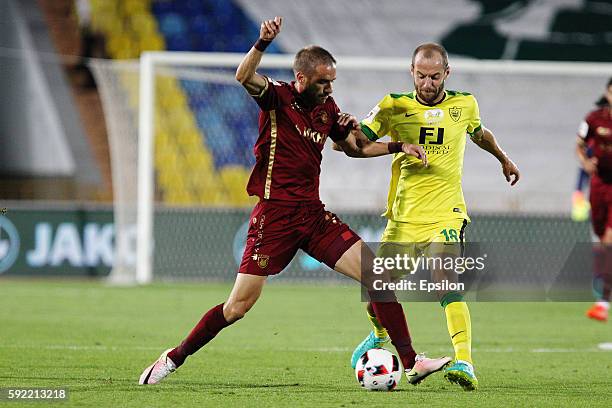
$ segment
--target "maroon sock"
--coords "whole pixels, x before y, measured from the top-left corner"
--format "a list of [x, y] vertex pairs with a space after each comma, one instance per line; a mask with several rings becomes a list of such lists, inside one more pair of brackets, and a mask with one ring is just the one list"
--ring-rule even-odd
[[378, 320], [385, 328], [388, 332], [393, 344], [399, 355], [405, 369], [409, 369], [413, 367], [415, 362], [416, 353], [412, 346], [410, 334], [402, 306], [396, 301], [394, 302], [370, 302]]
[[610, 245], [606, 245], [604, 250], [605, 256], [605, 260], [604, 264], [600, 269], [599, 273], [601, 277], [602, 281], [602, 300], [606, 301], [610, 301], [610, 298], [612, 290], [612, 248]]
[[593, 255], [593, 275], [595, 279], [602, 279], [604, 274], [606, 261], [605, 249], [598, 245], [593, 247], [592, 253]]
[[212, 308], [205, 314], [179, 346], [175, 348], [168, 353], [168, 357], [175, 363], [177, 367], [183, 364], [185, 360], [188, 356], [193, 354], [215, 337], [222, 329], [230, 325], [226, 320], [223, 314], [223, 303]]

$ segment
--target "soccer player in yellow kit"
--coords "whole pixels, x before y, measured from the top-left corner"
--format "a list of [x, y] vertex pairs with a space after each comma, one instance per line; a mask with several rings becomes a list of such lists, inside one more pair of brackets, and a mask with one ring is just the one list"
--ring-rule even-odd
[[[425, 43], [416, 48], [413, 54], [411, 70], [415, 91], [404, 94], [389, 94], [382, 99], [362, 122], [357, 143], [365, 146], [388, 134], [400, 151], [402, 143], [418, 144], [424, 148], [427, 158], [423, 160], [400, 153], [394, 155], [387, 207], [384, 215], [389, 219], [381, 243], [423, 243], [431, 248], [433, 243], [463, 243], [465, 227], [469, 221], [461, 185], [463, 161], [467, 135], [481, 148], [489, 152], [499, 160], [505, 179], [513, 185], [519, 180], [519, 170], [497, 143], [491, 131], [482, 126], [477, 102], [474, 96], [466, 92], [444, 90], [444, 84], [450, 73], [447, 52], [439, 44]], [[445, 378], [460, 385], [466, 390], [476, 390], [478, 382], [473, 369], [471, 351], [471, 327], [469, 311], [461, 293], [450, 291], [440, 291], [438, 297], [446, 315], [448, 329], [455, 352], [455, 360], [445, 370]], [[381, 346], [388, 341], [386, 330], [380, 325], [368, 303], [368, 317], [375, 329], [353, 352], [353, 363], [368, 349]]]

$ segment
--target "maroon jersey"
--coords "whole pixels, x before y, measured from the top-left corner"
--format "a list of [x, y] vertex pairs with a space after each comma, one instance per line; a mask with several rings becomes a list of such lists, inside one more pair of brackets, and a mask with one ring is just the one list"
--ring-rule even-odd
[[581, 125], [578, 133], [579, 137], [583, 138], [588, 147], [592, 150], [592, 156], [598, 159], [597, 174], [596, 176], [607, 184], [612, 183], [612, 116], [610, 107], [606, 106], [589, 113]]
[[251, 174], [247, 187], [248, 195], [255, 195], [263, 199], [290, 201], [319, 201], [319, 178], [323, 147], [328, 135], [333, 141], [346, 139], [345, 133], [337, 124], [339, 108], [331, 97], [327, 98], [325, 103], [309, 109], [301, 102], [300, 96], [293, 83], [280, 82], [267, 78], [267, 85], [260, 95], [252, 95], [261, 109], [259, 116], [259, 135], [254, 148], [256, 163]]

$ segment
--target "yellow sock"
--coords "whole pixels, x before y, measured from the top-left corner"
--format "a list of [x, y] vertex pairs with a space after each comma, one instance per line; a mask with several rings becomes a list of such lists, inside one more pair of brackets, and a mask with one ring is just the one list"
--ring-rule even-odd
[[446, 305], [445, 310], [448, 330], [454, 349], [456, 359], [466, 361], [472, 364], [471, 351], [471, 323], [469, 311], [467, 304], [464, 302], [453, 302]]
[[388, 337], [388, 335], [387, 331], [380, 323], [377, 319], [375, 315], [371, 315], [368, 310], [366, 312], [369, 320], [374, 329], [375, 336], [378, 338], [384, 338]]

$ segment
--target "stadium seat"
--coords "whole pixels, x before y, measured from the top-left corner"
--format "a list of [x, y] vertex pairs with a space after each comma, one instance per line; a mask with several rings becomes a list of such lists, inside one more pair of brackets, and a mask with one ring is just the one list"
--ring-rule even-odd
[[200, 36], [207, 36], [214, 33], [216, 27], [213, 22], [211, 17], [203, 14], [196, 14], [190, 21], [190, 31], [193, 35]]
[[189, 16], [203, 14], [211, 11], [210, 7], [207, 7], [207, 2], [199, 0], [182, 0], [184, 1], [175, 2], [175, 10], [186, 16]]
[[220, 177], [230, 199], [234, 204], [241, 205], [248, 205], [252, 203], [248, 196], [244, 193], [244, 189], [248, 181], [250, 174], [250, 170], [242, 166], [231, 165], [222, 168], [220, 172]]
[[130, 25], [133, 27], [138, 27], [137, 34], [143, 36], [158, 35], [158, 31], [157, 22], [149, 13], [139, 12], [137, 13], [129, 14]]
[[124, 0], [121, 5], [126, 15], [128, 15], [145, 12], [149, 6], [149, 1], [145, 0]]
[[140, 51], [153, 51], [162, 50], [166, 49], [164, 41], [162, 37], [155, 33], [150, 35], [146, 36], [140, 38], [138, 43]]
[[158, 18], [159, 22], [159, 26], [162, 34], [168, 37], [174, 37], [186, 35], [187, 27], [185, 20], [183, 16], [177, 13], [169, 13], [163, 15]]
[[[244, 123], [243, 115], [256, 116], [257, 106], [244, 103], [243, 90], [236, 86], [210, 86], [198, 81], [180, 81], [170, 77], [157, 76], [156, 84], [155, 128], [156, 132], [154, 163], [160, 191], [165, 202], [177, 204], [199, 203], [244, 205], [246, 198], [244, 190], [250, 167], [253, 163], [251, 148], [257, 133], [256, 123]], [[259, 24], [250, 20], [243, 10], [230, 1], [199, 0], [92, 0], [93, 18], [92, 24], [107, 36], [107, 52], [116, 59], [137, 58], [143, 50], [207, 51], [242, 52], [249, 49], [253, 38], [257, 36]], [[120, 80], [129, 96], [131, 109], [138, 109], [138, 80], [136, 74], [127, 74]], [[196, 170], [205, 173], [205, 178], [195, 177], [197, 181], [187, 186], [179, 180], [193, 178], [180, 176], [183, 172], [192, 173]], [[278, 45], [272, 44], [267, 51], [280, 52]], [[235, 114], [236, 111], [244, 112], [239, 119]]]
[[167, 50], [172, 51], [192, 51], [193, 49], [192, 45], [191, 40], [188, 36], [182, 34], [175, 36], [166, 36], [166, 44]]

